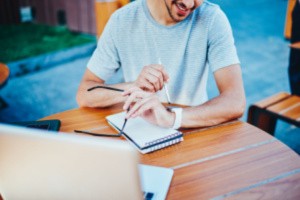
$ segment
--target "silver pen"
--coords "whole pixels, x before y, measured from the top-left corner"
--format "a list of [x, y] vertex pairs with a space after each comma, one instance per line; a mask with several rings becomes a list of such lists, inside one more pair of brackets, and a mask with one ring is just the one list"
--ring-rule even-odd
[[[168, 104], [171, 104], [169, 93], [167, 86], [167, 82], [166, 84], [165, 81], [163, 86], [167, 97]], [[159, 62], [158, 60], [158, 64], [162, 65], [161, 59], [159, 58], [158, 57]]]

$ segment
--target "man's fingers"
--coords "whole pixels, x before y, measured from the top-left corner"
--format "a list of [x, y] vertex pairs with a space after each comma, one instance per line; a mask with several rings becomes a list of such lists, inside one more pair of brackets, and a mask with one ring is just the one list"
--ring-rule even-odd
[[145, 99], [146, 98], [150, 95], [151, 95], [151, 93], [145, 92], [140, 89], [131, 89], [129, 90], [124, 92], [124, 94], [128, 94], [129, 96], [125, 102], [123, 108], [125, 110], [127, 110], [132, 103], [134, 103], [141, 99]]
[[137, 96], [133, 94], [132, 96], [131, 94], [125, 102], [123, 106], [123, 109], [126, 110], [127, 110], [132, 103], [135, 102], [136, 97]]
[[145, 68], [144, 73], [144, 78], [152, 84], [154, 88], [154, 92], [158, 91], [159, 89], [160, 91], [163, 86], [163, 76], [160, 68], [155, 67], [155, 65], [153, 66], [149, 66]]
[[127, 112], [126, 117], [127, 119], [131, 117], [135, 117], [133, 115], [137, 116], [136, 115], [136, 113], [144, 103], [148, 101], [148, 99], [142, 99], [138, 101], [130, 108], [129, 112]]
[[156, 92], [162, 89], [165, 81], [166, 82], [167, 82], [169, 78], [168, 74], [167, 73], [164, 69], [162, 65], [152, 65], [144, 67], [136, 82], [139, 87], [147, 91]]
[[157, 91], [161, 89], [163, 86], [164, 81], [163, 80], [163, 74], [159, 71], [153, 70], [148, 72], [153, 76], [154, 77], [155, 77], [158, 84], [158, 88]]
[[142, 90], [138, 87], [132, 87], [129, 89], [124, 91], [122, 94], [124, 96], [130, 95], [132, 93], [136, 91], [140, 91]]
[[142, 116], [145, 112], [154, 108], [155, 104], [155, 99], [151, 97], [148, 98], [139, 100], [136, 104], [132, 106], [129, 112], [127, 113], [126, 118], [133, 118], [138, 116]]
[[157, 91], [155, 90], [155, 86], [145, 78], [145, 79], [138, 82], [138, 84], [141, 88], [142, 89], [146, 91], [153, 92]]
[[160, 80], [159, 80], [160, 78], [153, 75], [149, 73], [147, 77], [146, 78], [153, 86], [155, 90], [155, 92], [161, 89], [162, 87], [160, 85]]
[[167, 72], [163, 66], [161, 65], [154, 65], [152, 68], [156, 69], [160, 74], [162, 77], [163, 82], [167, 82], [169, 80], [169, 76]]
[[152, 109], [155, 103], [154, 102], [152, 99], [149, 99], [143, 103], [136, 112], [135, 112], [130, 116], [133, 117], [142, 116], [145, 112]]

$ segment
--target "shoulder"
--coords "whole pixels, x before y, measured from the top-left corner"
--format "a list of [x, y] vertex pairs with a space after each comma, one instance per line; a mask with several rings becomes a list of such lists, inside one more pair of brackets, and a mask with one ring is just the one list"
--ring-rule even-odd
[[219, 5], [212, 3], [208, 1], [204, 1], [200, 7], [196, 9], [196, 15], [197, 19], [203, 22], [204, 21], [210, 22], [214, 20], [214, 18], [218, 17], [219, 16], [225, 16], [224, 12], [221, 9]]
[[212, 3], [208, 1], [204, 1], [197, 11], [197, 15], [196, 16], [198, 22], [199, 20], [199, 23], [204, 24], [208, 31], [211, 30], [212, 27], [221, 27], [228, 24], [229, 23], [227, 18], [225, 14], [222, 10], [219, 5]]
[[198, 8], [200, 8], [200, 12], [202, 12], [202, 14], [210, 14], [210, 15], [212, 14], [213, 15], [217, 13], [222, 12], [220, 6], [216, 4], [212, 3], [208, 1], [204, 1], [202, 5]]

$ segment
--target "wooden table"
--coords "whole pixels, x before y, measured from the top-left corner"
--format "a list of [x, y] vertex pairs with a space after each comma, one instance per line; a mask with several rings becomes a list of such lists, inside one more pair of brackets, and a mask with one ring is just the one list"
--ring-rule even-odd
[[[214, 127], [201, 129], [185, 129], [181, 131], [184, 133], [184, 141], [178, 144], [149, 154], [141, 155], [141, 163], [146, 164], [174, 168], [174, 175], [168, 195], [166, 199], [222, 199], [224, 198], [235, 199], [300, 199], [300, 157], [285, 145], [265, 132], [249, 124], [239, 121], [234, 121]], [[114, 131], [106, 122], [105, 116], [121, 111], [120, 106], [115, 106], [110, 108], [100, 109], [82, 108], [67, 111], [43, 118], [44, 119], [60, 119], [62, 123], [60, 131], [67, 132], [71, 132], [75, 129], [87, 130], [95, 128], [102, 128], [103, 132]]]
[[10, 70], [9, 72], [9, 68], [5, 65], [6, 64], [0, 63], [0, 88], [5, 84], [9, 76]]

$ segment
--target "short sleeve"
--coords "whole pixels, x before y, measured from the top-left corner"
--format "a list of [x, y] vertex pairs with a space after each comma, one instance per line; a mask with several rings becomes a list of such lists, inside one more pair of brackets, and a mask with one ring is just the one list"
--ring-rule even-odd
[[106, 25], [104, 30], [98, 41], [97, 47], [94, 52], [87, 65], [87, 68], [97, 76], [103, 80], [106, 81], [120, 68], [120, 61], [118, 53], [116, 46], [117, 34], [116, 36], [117, 21], [117, 17], [113, 14]]
[[208, 62], [211, 69], [214, 72], [219, 69], [233, 64], [240, 64], [237, 53], [232, 32], [231, 27], [227, 18], [223, 12], [219, 9], [218, 9], [209, 27], [208, 38]]

